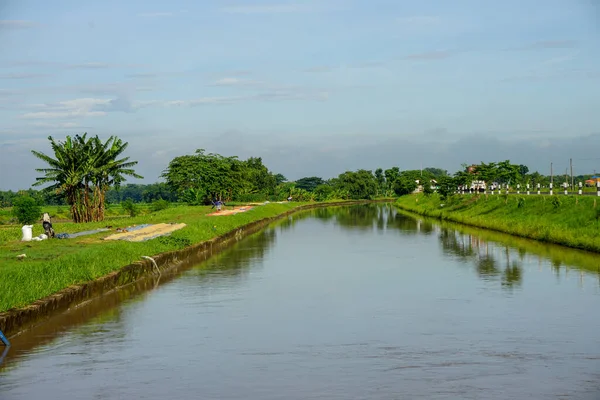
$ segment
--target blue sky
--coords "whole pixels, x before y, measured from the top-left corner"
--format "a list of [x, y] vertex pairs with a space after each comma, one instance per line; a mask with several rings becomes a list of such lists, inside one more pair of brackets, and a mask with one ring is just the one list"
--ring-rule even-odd
[[130, 143], [128, 154], [137, 161], [145, 182], [154, 182], [172, 158], [201, 148], [226, 155], [261, 156], [268, 167], [293, 179], [312, 174], [328, 178], [349, 169], [399, 166], [403, 170], [433, 165], [454, 171], [464, 162], [494, 161], [507, 158], [547, 173], [550, 161], [559, 169], [567, 166], [569, 157], [574, 158], [575, 172], [600, 171], [600, 90], [600, 9], [593, 0], [425, 1], [332, 0], [310, 1], [104, 1], [100, 2], [7, 0], [0, 3], [0, 189], [27, 188], [34, 180], [39, 163], [29, 150], [49, 151], [47, 135], [60, 139], [83, 131], [106, 137], [114, 133]]

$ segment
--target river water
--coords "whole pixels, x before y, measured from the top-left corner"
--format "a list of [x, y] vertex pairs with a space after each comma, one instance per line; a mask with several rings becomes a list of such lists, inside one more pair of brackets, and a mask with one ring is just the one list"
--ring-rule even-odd
[[591, 271], [600, 265], [600, 256], [489, 232], [435, 222], [402, 214], [386, 204], [312, 210], [294, 215], [238, 242], [235, 246], [171, 279], [144, 291], [128, 290], [72, 312], [78, 317], [62, 316], [51, 330], [42, 327], [15, 339], [0, 368], [0, 399], [422, 399], [600, 399], [600, 274]]

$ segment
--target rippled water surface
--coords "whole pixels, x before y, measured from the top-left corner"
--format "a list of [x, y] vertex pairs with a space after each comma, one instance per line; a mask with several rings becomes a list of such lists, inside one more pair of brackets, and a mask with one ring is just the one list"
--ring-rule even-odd
[[435, 223], [398, 213], [387, 204], [314, 210], [295, 215], [237, 243], [234, 247], [174, 278], [146, 290], [127, 290], [76, 310], [14, 340], [0, 368], [0, 399], [457, 399], [600, 399], [600, 289], [599, 256], [478, 230]]

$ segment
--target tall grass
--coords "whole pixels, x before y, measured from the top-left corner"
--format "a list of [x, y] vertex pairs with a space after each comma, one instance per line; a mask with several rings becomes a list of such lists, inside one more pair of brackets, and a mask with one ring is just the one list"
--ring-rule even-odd
[[423, 215], [499, 231], [519, 236], [596, 252], [600, 252], [600, 205], [596, 206], [597, 199], [593, 197], [556, 195], [552, 196], [520, 195], [455, 195], [443, 201], [437, 194], [429, 196], [418, 194], [400, 197], [396, 203], [399, 208]]

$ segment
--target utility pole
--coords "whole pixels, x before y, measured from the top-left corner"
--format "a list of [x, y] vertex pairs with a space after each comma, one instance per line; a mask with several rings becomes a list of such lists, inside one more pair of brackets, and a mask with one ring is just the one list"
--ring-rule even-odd
[[573, 171], [572, 158], [570, 158], [570, 164], [571, 180], [571, 187], [574, 192], [574, 182]]
[[553, 184], [553, 164], [552, 161], [550, 166], [551, 168], [551, 179], [550, 183]]

